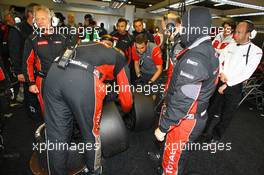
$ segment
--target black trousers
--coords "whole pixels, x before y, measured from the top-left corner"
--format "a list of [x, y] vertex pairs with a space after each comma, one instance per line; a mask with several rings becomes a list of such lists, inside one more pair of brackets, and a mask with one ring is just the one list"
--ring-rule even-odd
[[[74, 65], [69, 65], [65, 70], [58, 68], [55, 62], [51, 67], [46, 79], [43, 93], [45, 110], [44, 108], [44, 118], [46, 126], [47, 143], [56, 143], [71, 144], [71, 138], [73, 130], [73, 122], [75, 118], [80, 129], [85, 150], [84, 151], [85, 162], [88, 169], [92, 172], [98, 170], [101, 166], [101, 145], [99, 131], [99, 127], [102, 107], [104, 96], [105, 98], [104, 84], [96, 77], [91, 72]], [[51, 175], [68, 175], [67, 164], [68, 151], [57, 148], [57, 150], [47, 150], [48, 166]], [[86, 148], [88, 144], [89, 149]]]
[[27, 114], [31, 119], [35, 120], [39, 120], [42, 116], [39, 103], [37, 97], [37, 95], [30, 92], [29, 91], [29, 84], [27, 83], [23, 83], [24, 91], [24, 104]]
[[219, 85], [215, 92], [214, 96], [208, 111], [209, 115], [209, 119], [207, 125], [205, 133], [210, 136], [214, 136], [212, 137], [216, 139], [221, 139], [225, 131], [228, 127], [231, 121], [233, 116], [237, 109], [242, 96], [242, 92], [243, 84], [241, 83], [232, 87], [228, 87], [224, 90], [224, 94], [220, 94], [218, 91]]

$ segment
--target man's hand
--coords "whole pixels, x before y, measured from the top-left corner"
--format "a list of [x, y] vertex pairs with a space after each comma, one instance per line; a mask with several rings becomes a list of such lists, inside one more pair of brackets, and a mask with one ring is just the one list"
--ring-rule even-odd
[[141, 77], [141, 73], [139, 72], [136, 73], [137, 78], [140, 78]]
[[148, 84], [152, 85], [154, 83], [151, 79], [150, 81], [149, 79]]
[[227, 78], [224, 73], [220, 73], [220, 80], [224, 83], [228, 82], [227, 81]]
[[224, 84], [220, 87], [219, 87], [218, 91], [220, 94], [224, 94], [224, 90], [228, 87], [226, 86], [228, 85]]
[[25, 78], [23, 74], [18, 74], [17, 77], [19, 82], [25, 82]]
[[164, 141], [164, 139], [166, 135], [166, 133], [161, 132], [159, 128], [158, 127], [155, 131], [155, 133], [154, 133], [158, 141], [162, 141], [160, 142]]
[[32, 85], [29, 87], [29, 91], [32, 93], [36, 93], [35, 94], [39, 93], [38, 87], [36, 85]]

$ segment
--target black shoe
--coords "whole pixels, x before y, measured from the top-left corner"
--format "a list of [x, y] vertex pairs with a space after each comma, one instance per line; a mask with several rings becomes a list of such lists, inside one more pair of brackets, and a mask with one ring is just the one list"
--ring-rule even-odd
[[160, 166], [159, 165], [156, 169], [156, 174], [159, 175], [163, 175], [163, 168]]
[[89, 168], [84, 168], [83, 171], [78, 175], [102, 175], [103, 171], [102, 167], [99, 168], [95, 171], [91, 172], [87, 169]]

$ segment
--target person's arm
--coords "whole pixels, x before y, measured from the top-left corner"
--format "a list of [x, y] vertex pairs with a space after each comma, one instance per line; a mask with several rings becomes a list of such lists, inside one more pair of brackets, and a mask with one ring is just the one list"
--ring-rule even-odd
[[32, 42], [31, 38], [28, 38], [25, 43], [24, 49], [23, 60], [23, 70], [26, 82], [29, 82], [29, 91], [32, 93], [39, 93], [39, 91], [35, 83], [34, 71], [35, 55], [33, 48]]
[[136, 76], [139, 77], [141, 76], [140, 70], [139, 61], [134, 61], [134, 65]]
[[135, 74], [136, 72], [137, 77], [139, 77], [140, 73], [139, 59], [140, 59], [136, 51], [136, 49], [135, 45], [133, 46], [132, 47], [132, 58], [134, 62]]
[[155, 63], [157, 69], [153, 76], [152, 76], [150, 80], [151, 82], [155, 82], [160, 76], [162, 72], [163, 68], [162, 64], [163, 64], [162, 56], [161, 51], [159, 47], [155, 47], [153, 50], [152, 55], [153, 62]]
[[32, 43], [32, 41], [29, 37], [25, 42], [24, 48], [23, 59], [23, 70], [25, 77], [26, 81], [30, 83], [30, 85], [34, 85], [35, 84], [34, 69], [35, 55]]
[[127, 71], [125, 69], [126, 64], [126, 60], [124, 56], [122, 54], [118, 53], [116, 54], [117, 60], [114, 70], [114, 75], [116, 78], [117, 83], [119, 87], [118, 98], [123, 112], [128, 112], [131, 110], [133, 102], [132, 93], [130, 90], [129, 76]]
[[128, 76], [124, 68], [118, 73], [117, 78], [117, 84], [118, 84], [120, 88], [119, 88], [120, 90], [118, 94], [118, 98], [123, 112], [129, 112], [131, 110], [133, 102], [132, 93], [130, 89], [130, 85], [129, 83]]
[[[170, 130], [171, 126], [178, 124], [182, 118], [186, 117], [188, 114], [192, 114], [196, 113], [197, 101], [204, 80], [209, 78], [207, 67], [203, 60], [202, 56], [196, 55], [190, 55], [190, 57], [184, 60], [179, 67], [179, 71], [180, 73], [176, 78], [176, 86], [174, 92], [168, 92], [169, 99], [167, 103], [167, 109], [164, 115], [160, 118], [159, 129], [162, 133], [166, 133]], [[187, 60], [191, 61], [196, 64], [189, 64]], [[177, 72], [173, 72], [174, 75]]]
[[8, 45], [10, 58], [12, 62], [14, 67], [14, 71], [17, 75], [22, 74], [22, 52], [23, 52], [21, 44], [22, 42], [22, 37], [18, 30], [12, 27], [13, 28], [10, 28], [8, 36]]
[[155, 82], [160, 76], [162, 72], [163, 68], [162, 65], [156, 65], [157, 70], [150, 80], [151, 83]]
[[232, 49], [233, 48], [233, 44], [229, 44], [226, 48], [221, 51], [221, 55], [220, 53], [218, 60], [219, 58], [219, 71], [220, 75], [222, 73], [224, 73], [225, 66], [225, 62], [228, 62], [228, 59], [233, 59], [229, 57], [231, 56], [230, 55], [229, 53]]
[[216, 36], [212, 42], [212, 44], [213, 48], [218, 49], [218, 47], [221, 42], [221, 33], [217, 34]]

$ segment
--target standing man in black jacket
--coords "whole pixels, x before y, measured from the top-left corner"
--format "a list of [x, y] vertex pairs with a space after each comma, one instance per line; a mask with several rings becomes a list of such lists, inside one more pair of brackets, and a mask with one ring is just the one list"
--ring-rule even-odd
[[30, 35], [25, 42], [23, 57], [23, 62], [24, 66], [23, 68], [25, 79], [29, 84], [29, 88], [28, 90], [32, 93], [37, 94], [40, 105], [42, 112], [44, 112], [44, 106], [42, 98], [42, 89], [45, 78], [48, 71], [52, 63], [55, 58], [60, 56], [66, 48], [68, 44], [71, 45], [70, 37], [67, 37], [63, 34], [57, 32], [54, 29], [56, 25], [55, 22], [56, 22], [54, 13], [44, 6], [37, 6], [34, 10], [34, 16], [39, 32], [34, 32], [34, 34]]
[[25, 12], [26, 20], [16, 25], [10, 29], [8, 38], [9, 48], [9, 54], [13, 64], [15, 73], [16, 73], [19, 82], [25, 82], [25, 78], [22, 72], [22, 59], [25, 41], [28, 37], [30, 35], [33, 33], [33, 8], [38, 5], [33, 3], [27, 6]]
[[9, 34], [8, 36], [9, 52], [10, 58], [12, 62], [15, 74], [16, 74], [17, 78], [20, 83], [23, 83], [24, 93], [24, 102], [26, 109], [27, 112], [30, 117], [37, 118], [39, 115], [39, 107], [36, 95], [31, 93], [28, 91], [29, 85], [28, 83], [25, 83], [25, 78], [23, 74], [22, 67], [23, 54], [25, 41], [33, 32], [33, 12], [34, 8], [39, 4], [31, 3], [26, 7], [25, 12], [26, 20], [10, 28]]
[[211, 44], [211, 39], [208, 32], [207, 33], [203, 31], [205, 29], [210, 32], [211, 22], [211, 16], [208, 9], [202, 8], [192, 8], [185, 13], [182, 20], [182, 25], [185, 30], [181, 37], [181, 42], [186, 46], [185, 50], [177, 61], [175, 65], [167, 94], [166, 101], [167, 105], [166, 110], [162, 111], [158, 128], [155, 131], [155, 135], [158, 140], [162, 141], [166, 138], [162, 164], [164, 175], [183, 175], [186, 163], [187, 156], [186, 155], [188, 150], [183, 148], [189, 148], [188, 144], [194, 141], [202, 132], [205, 126], [207, 118], [207, 109], [210, 97], [211, 97], [215, 89], [216, 85], [215, 81], [217, 80], [219, 63]]

